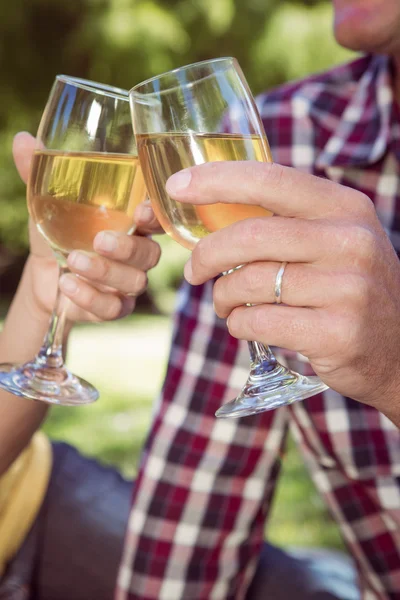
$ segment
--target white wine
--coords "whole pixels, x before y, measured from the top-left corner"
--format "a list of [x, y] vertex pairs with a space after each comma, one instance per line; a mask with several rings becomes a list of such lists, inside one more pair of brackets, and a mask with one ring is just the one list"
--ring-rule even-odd
[[68, 153], [48, 150], [39, 150], [34, 153], [28, 187], [28, 206], [30, 214], [42, 234], [54, 249], [64, 255], [75, 249], [93, 251], [93, 238], [102, 230], [110, 230], [129, 233], [133, 228], [133, 215], [135, 207], [145, 199], [146, 191], [141, 169], [136, 156], [118, 154], [75, 152]]
[[169, 177], [182, 169], [207, 162], [219, 161], [252, 160], [267, 162], [272, 161], [267, 139], [259, 136], [232, 134], [209, 134], [163, 133], [161, 134], [138, 134], [136, 137], [139, 156], [147, 189], [156, 215], [164, 230], [179, 243], [189, 249], [193, 249], [199, 239], [210, 233], [243, 219], [258, 216], [270, 216], [272, 213], [258, 206], [221, 203], [210, 205], [193, 206], [175, 201], [166, 194], [165, 185]]

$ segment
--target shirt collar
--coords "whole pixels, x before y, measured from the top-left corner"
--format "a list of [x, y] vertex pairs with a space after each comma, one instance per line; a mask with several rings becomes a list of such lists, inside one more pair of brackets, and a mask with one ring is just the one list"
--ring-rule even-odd
[[318, 101], [311, 107], [310, 118], [318, 122], [327, 132], [327, 140], [317, 155], [316, 166], [322, 169], [330, 167], [357, 166], [372, 164], [381, 159], [388, 149], [391, 139], [391, 123], [393, 104], [393, 96], [389, 57], [377, 55], [369, 60], [365, 70], [357, 81], [348, 81], [343, 87], [339, 86], [334, 91], [339, 101], [343, 101], [343, 96], [349, 96], [339, 119], [326, 119], [327, 111], [318, 106]]

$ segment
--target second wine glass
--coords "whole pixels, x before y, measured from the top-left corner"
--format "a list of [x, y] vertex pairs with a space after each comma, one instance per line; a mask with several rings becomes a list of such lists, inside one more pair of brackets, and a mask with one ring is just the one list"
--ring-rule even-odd
[[[33, 157], [28, 185], [28, 207], [32, 219], [55, 253], [61, 274], [67, 271], [66, 257], [73, 250], [92, 251], [94, 238], [100, 230], [113, 230], [127, 233], [133, 230], [133, 214], [135, 207], [146, 197], [146, 190], [138, 161], [129, 108], [128, 91], [81, 79], [61, 75], [56, 77], [38, 129], [36, 150]], [[68, 300], [58, 291], [55, 307], [47, 334], [38, 355], [24, 365], [0, 364], [0, 387], [16, 395], [61, 405], [78, 405], [93, 402], [98, 398], [98, 392], [91, 384], [70, 372], [63, 363], [63, 334]]]
[[[254, 217], [269, 218], [272, 214], [259, 206], [221, 203], [197, 206], [176, 202], [167, 194], [165, 184], [171, 175], [183, 169], [206, 162], [248, 160], [271, 162], [272, 158], [262, 122], [244, 76], [236, 60], [232, 58], [221, 58], [189, 65], [150, 79], [134, 87], [130, 92], [133, 125], [136, 137], [139, 157], [149, 195], [158, 220], [168, 234], [186, 248], [192, 249], [202, 237], [242, 219]], [[240, 417], [276, 408], [311, 396], [326, 389], [326, 385], [316, 376], [307, 377], [294, 372], [279, 364], [269, 347], [257, 342], [249, 342], [251, 364], [249, 377], [238, 397], [220, 408], [215, 415], [222, 417]]]

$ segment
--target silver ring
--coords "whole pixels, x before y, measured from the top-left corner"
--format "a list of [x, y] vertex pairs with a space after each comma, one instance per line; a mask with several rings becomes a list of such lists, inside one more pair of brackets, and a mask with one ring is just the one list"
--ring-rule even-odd
[[280, 304], [282, 301], [282, 283], [283, 277], [287, 263], [288, 262], [282, 262], [276, 276], [274, 289], [275, 301], [276, 304]]

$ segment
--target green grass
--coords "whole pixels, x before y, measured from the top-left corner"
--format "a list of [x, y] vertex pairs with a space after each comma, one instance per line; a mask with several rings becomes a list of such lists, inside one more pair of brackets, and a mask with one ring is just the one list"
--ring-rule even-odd
[[[98, 326], [86, 326], [77, 329], [71, 339], [69, 348], [70, 366], [98, 386], [101, 392], [100, 400], [93, 405], [79, 408], [54, 408], [44, 428], [51, 437], [67, 441], [76, 446], [84, 453], [116, 467], [129, 477], [134, 476], [143, 443], [150, 425], [152, 404], [161, 384], [168, 350], [170, 322], [167, 317], [141, 316], [117, 323]], [[268, 526], [268, 539], [281, 546], [303, 546], [343, 548], [337, 528], [327, 512], [307, 473], [294, 443], [290, 441], [283, 463], [283, 467]]]
[[267, 529], [268, 537], [270, 541], [280, 546], [297, 546], [324, 547], [345, 550], [338, 528], [330, 516], [321, 497], [314, 486], [302, 461], [301, 455], [297, 449], [294, 442], [290, 439], [274, 501], [269, 525]]
[[137, 462], [149, 424], [151, 402], [149, 398], [136, 398], [134, 404], [127, 398], [110, 395], [102, 398], [95, 405], [78, 408], [54, 408], [44, 427], [45, 431], [54, 439], [67, 441], [80, 449], [83, 453], [97, 458], [104, 463], [115, 465], [126, 477], [132, 477], [136, 471]]

